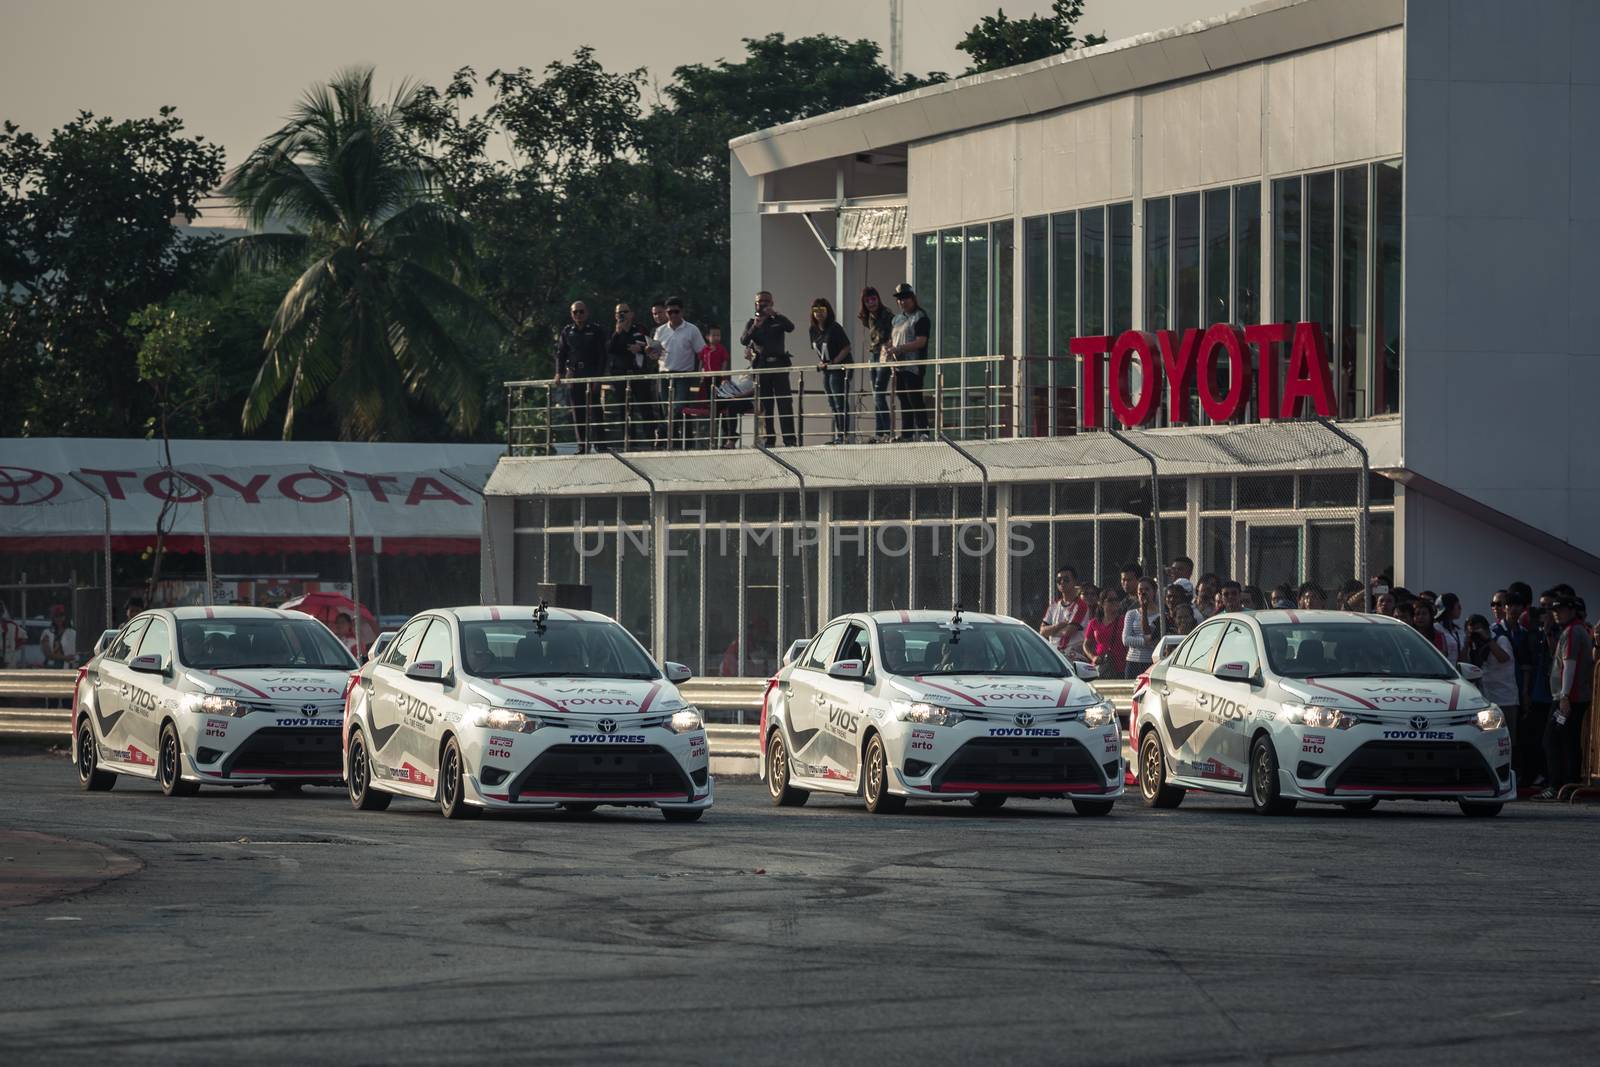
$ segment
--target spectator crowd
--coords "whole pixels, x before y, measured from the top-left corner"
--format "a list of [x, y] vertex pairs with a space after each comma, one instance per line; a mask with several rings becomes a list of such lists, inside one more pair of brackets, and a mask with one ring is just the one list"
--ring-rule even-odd
[[1513, 761], [1520, 781], [1550, 799], [1565, 784], [1580, 780], [1585, 722], [1599, 676], [1595, 653], [1600, 627], [1588, 621], [1586, 604], [1570, 585], [1557, 585], [1535, 596], [1527, 582], [1511, 582], [1491, 596], [1487, 613], [1468, 614], [1458, 595], [1396, 588], [1387, 572], [1366, 585], [1354, 579], [1331, 593], [1315, 583], [1281, 584], [1269, 591], [1208, 572], [1195, 577], [1193, 559], [1180, 555], [1169, 564], [1164, 594], [1137, 562], [1121, 567], [1118, 582], [1102, 588], [1081, 580], [1072, 565], [1057, 568], [1054, 590], [1039, 629], [1070, 659], [1094, 665], [1103, 677], [1139, 678], [1157, 658], [1163, 636], [1187, 634], [1203, 621], [1221, 613], [1268, 609], [1308, 610], [1327, 609], [1382, 614], [1410, 624], [1452, 663], [1469, 663], [1482, 669], [1479, 690], [1505, 713], [1513, 739]]
[[[799, 444], [792, 377], [796, 323], [776, 308], [771, 292], [761, 290], [737, 339], [746, 365], [735, 371], [720, 327], [689, 322], [681, 297], [657, 298], [650, 307], [650, 324], [638, 324], [630, 304], [617, 303], [611, 332], [592, 321], [586, 302], [574, 301], [556, 342], [552, 408], [563, 408], [579, 452], [735, 447], [742, 415], [756, 414], [759, 439], [766, 446]], [[854, 317], [861, 326], [865, 351], [858, 356], [832, 303], [823, 296], [812, 301], [803, 337], [821, 379], [828, 406], [832, 444], [928, 440], [931, 431], [925, 365], [932, 326], [911, 285], [902, 283], [893, 292], [894, 311], [885, 306], [876, 287], [863, 287]], [[873, 397], [873, 433], [857, 437], [853, 418], [856, 363], [860, 362]], [[899, 433], [894, 429], [896, 400], [899, 408]]]

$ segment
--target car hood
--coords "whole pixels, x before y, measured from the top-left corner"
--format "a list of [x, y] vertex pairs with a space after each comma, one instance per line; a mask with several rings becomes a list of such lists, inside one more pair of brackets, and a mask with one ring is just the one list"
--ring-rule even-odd
[[341, 700], [351, 672], [343, 670], [316, 670], [291, 668], [211, 669], [189, 668], [184, 675], [195, 691], [209, 695], [227, 696], [250, 702], [266, 702], [299, 706], [306, 703], [324, 704]]
[[928, 676], [896, 676], [889, 687], [906, 698], [959, 710], [968, 708], [1010, 711], [1081, 707], [1100, 703], [1102, 698], [1089, 684], [1075, 677], [1054, 678], [968, 674]]
[[463, 690], [467, 699], [480, 699], [491, 705], [534, 714], [544, 713], [595, 717], [673, 712], [684, 707], [684, 700], [674, 685], [663, 679], [552, 678], [481, 679], [469, 679]]
[[1404, 718], [1416, 714], [1475, 711], [1486, 707], [1487, 703], [1475, 686], [1461, 679], [1369, 678], [1340, 677], [1335, 679], [1282, 679], [1279, 684], [1289, 697], [1307, 704], [1361, 713], [1373, 713]]

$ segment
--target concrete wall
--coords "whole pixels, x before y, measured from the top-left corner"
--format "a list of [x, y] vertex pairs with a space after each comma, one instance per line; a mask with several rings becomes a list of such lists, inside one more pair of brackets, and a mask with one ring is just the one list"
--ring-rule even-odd
[[[1525, 0], [1512, 9], [1491, 0], [1412, 0], [1406, 5], [1404, 465], [1595, 555], [1600, 553], [1600, 451], [1593, 446], [1593, 401], [1600, 393], [1600, 210], [1600, 68], [1592, 59], [1600, 34], [1600, 5], [1588, 0]], [[1502, 537], [1500, 559], [1526, 549]]]

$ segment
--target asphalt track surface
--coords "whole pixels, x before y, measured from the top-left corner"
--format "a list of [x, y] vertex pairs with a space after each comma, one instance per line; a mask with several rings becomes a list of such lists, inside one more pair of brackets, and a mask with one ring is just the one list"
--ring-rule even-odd
[[1, 826], [99, 843], [143, 866], [86, 892], [0, 910], [0, 1062], [327, 1063], [1272, 1063], [1591, 1063], [1600, 1037], [1599, 810], [1521, 803], [1494, 820], [1466, 820], [1453, 805], [1395, 804], [1363, 818], [1334, 810], [1260, 819], [1239, 800], [1191, 796], [1179, 811], [1148, 812], [1126, 799], [1109, 818], [1078, 818], [1065, 803], [1020, 802], [995, 815], [936, 805], [876, 818], [844, 798], [773, 810], [757, 782], [721, 782], [715, 809], [696, 825], [669, 825], [655, 813], [498, 817], [451, 825], [425, 803], [400, 800], [386, 813], [355, 813], [335, 790], [281, 798], [256, 789], [172, 799], [124, 778], [112, 794], [80, 794], [66, 759], [40, 755], [0, 759]]

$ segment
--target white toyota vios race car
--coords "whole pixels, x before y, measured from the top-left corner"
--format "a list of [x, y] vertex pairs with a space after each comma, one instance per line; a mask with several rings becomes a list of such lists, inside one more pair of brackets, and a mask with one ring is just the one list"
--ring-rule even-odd
[[73, 757], [84, 789], [109, 790], [120, 773], [156, 779], [166, 795], [192, 795], [201, 785], [236, 786], [267, 784], [280, 791], [295, 791], [305, 784], [339, 784], [343, 695], [356, 662], [337, 637], [319, 621], [298, 612], [252, 607], [188, 607], [144, 612], [134, 618], [79, 672], [74, 697]]
[[1456, 800], [1467, 815], [1492, 816], [1516, 793], [1510, 738], [1501, 709], [1485, 700], [1473, 683], [1482, 673], [1470, 664], [1451, 664], [1416, 629], [1389, 617], [1341, 612], [1274, 610], [1217, 616], [1195, 629], [1174, 652], [1150, 669], [1135, 694], [1130, 729], [1136, 741], [1138, 781], [1146, 805], [1176, 808], [1188, 788], [1248, 796], [1256, 811], [1274, 815], [1292, 810], [1298, 801], [1339, 804], [1363, 812], [1385, 799]]
[[870, 812], [901, 810], [908, 799], [965, 800], [982, 809], [1000, 808], [1008, 797], [1070, 798], [1080, 814], [1106, 815], [1124, 789], [1117, 714], [1035, 630], [1013, 619], [957, 611], [955, 615], [925, 610], [855, 614], [832, 621], [770, 681], [762, 711], [762, 774], [775, 805], [802, 805], [812, 790], [862, 796]]
[[594, 612], [524, 607], [458, 607], [422, 612], [409, 621], [383, 655], [363, 665], [350, 692], [345, 713], [345, 773], [351, 803], [360, 810], [386, 809], [394, 794], [437, 802], [446, 818], [474, 817], [483, 811], [549, 808], [590, 811], [599, 805], [655, 807], [670, 821], [695, 821], [714, 801], [706, 735], [699, 711], [684, 701], [674, 684], [689, 679], [688, 668], [668, 662], [665, 675], [638, 642], [617, 622]]

